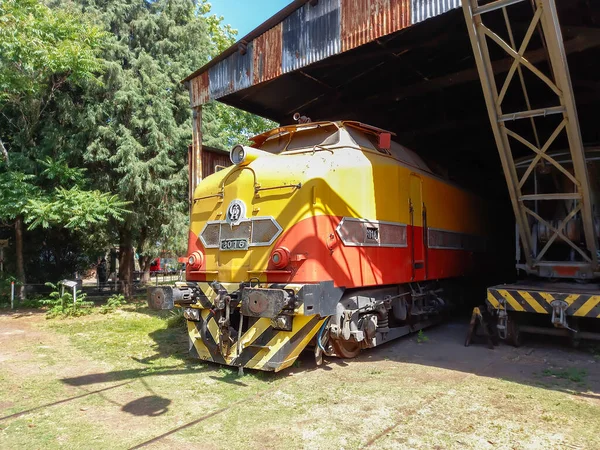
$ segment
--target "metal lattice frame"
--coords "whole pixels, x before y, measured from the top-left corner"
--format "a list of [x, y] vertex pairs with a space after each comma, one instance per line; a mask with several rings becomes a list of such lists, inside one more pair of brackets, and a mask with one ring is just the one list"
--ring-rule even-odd
[[[498, 0], [479, 6], [479, 0], [462, 0], [463, 8], [490, 120], [510, 194], [526, 262], [524, 266], [518, 265], [528, 272], [544, 276], [560, 276], [553, 267], [575, 266], [577, 277], [586, 278], [592, 277], [598, 270], [597, 240], [593, 221], [588, 174], [570, 77], [554, 0], [532, 0], [533, 17], [519, 47], [515, 43], [507, 8], [524, 0]], [[535, 172], [535, 166], [541, 162], [550, 164], [568, 178], [573, 184], [573, 190], [546, 194], [523, 195], [522, 188]], [[556, 97], [556, 106], [540, 109], [532, 109], [523, 74], [523, 66], [549, 87]], [[538, 201], [564, 201], [569, 209], [565, 218], [556, 228], [524, 203], [531, 200]], [[488, 47], [488, 38], [515, 59], [499, 92], [495, 79]], [[548, 54], [548, 62], [554, 79], [548, 77], [526, 59], [524, 55], [536, 30], [540, 33]], [[527, 110], [505, 114], [502, 106], [509, 86], [516, 73], [518, 74]], [[573, 165], [573, 174], [546, 152], [561, 133], [566, 133]], [[559, 238], [573, 248], [581, 257], [581, 262], [550, 261], [545, 259], [548, 249]], [[511, 148], [511, 138], [519, 142], [535, 153], [535, 157], [522, 176], [518, 176]], [[482, 22], [485, 14], [502, 9], [510, 43], [505, 41]], [[545, 143], [541, 144], [534, 119], [541, 120], [552, 115], [562, 115], [562, 120]], [[586, 244], [583, 249], [565, 235], [565, 227], [577, 214], [581, 217]], [[532, 125], [535, 144], [506, 127], [506, 121], [529, 119]], [[544, 247], [538, 251], [533, 232], [529, 224], [531, 220], [547, 227], [553, 233]]]

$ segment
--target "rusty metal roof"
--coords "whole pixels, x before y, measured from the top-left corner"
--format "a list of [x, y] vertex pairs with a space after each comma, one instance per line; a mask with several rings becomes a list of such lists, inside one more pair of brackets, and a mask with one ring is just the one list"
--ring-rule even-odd
[[460, 0], [296, 0], [207, 64], [183, 80], [190, 81], [191, 106], [196, 106], [272, 79], [283, 74], [301, 69], [311, 64], [350, 50], [449, 11], [460, 7]]
[[[430, 157], [452, 172], [488, 185], [489, 174], [496, 176], [498, 189], [504, 190], [501, 170], [459, 0], [297, 0], [232, 47], [188, 78], [192, 106], [199, 106], [214, 99], [284, 124], [292, 123], [292, 114], [299, 112], [317, 121], [354, 120], [396, 132], [399, 142], [415, 150], [423, 157]], [[595, 116], [600, 106], [600, 84], [597, 80], [600, 69], [600, 2], [556, 0], [578, 108], [583, 138], [586, 143], [600, 143]], [[518, 19], [531, 13], [528, 1], [510, 8], [517, 40], [522, 39], [529, 21]], [[491, 48], [498, 83], [503, 80], [513, 62], [498, 48]], [[541, 41], [531, 45], [526, 55], [530, 62], [543, 68], [546, 54]], [[545, 92], [542, 88], [530, 91], [532, 102], [544, 106]], [[499, 11], [497, 20], [502, 26], [503, 16]], [[485, 174], [478, 181], [476, 173]]]

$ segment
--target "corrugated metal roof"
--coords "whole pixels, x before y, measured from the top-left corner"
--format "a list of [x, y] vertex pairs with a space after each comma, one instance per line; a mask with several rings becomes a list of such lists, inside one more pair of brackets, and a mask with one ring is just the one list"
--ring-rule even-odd
[[201, 105], [209, 101], [210, 100], [209, 89], [209, 77], [208, 72], [204, 72], [190, 81], [190, 87], [189, 87], [191, 106], [193, 107]]
[[281, 23], [260, 36], [254, 41], [253, 54], [253, 83], [258, 84], [272, 79], [282, 74], [282, 25]]
[[286, 73], [300, 68], [333, 55], [340, 53], [341, 49], [340, 36], [340, 0], [321, 0], [314, 7], [308, 3], [294, 12], [283, 21], [283, 42], [282, 73]]
[[367, 43], [381, 37], [392, 33], [410, 25], [410, 10], [411, 0], [342, 0], [342, 25], [341, 29], [342, 51], [346, 51]]
[[248, 87], [253, 84], [253, 42], [250, 42], [245, 53], [237, 52], [217, 65], [210, 68], [208, 72], [209, 76], [209, 93], [211, 99], [215, 99]]
[[461, 0], [319, 0], [315, 2], [308, 0], [295, 0], [290, 5], [207, 65], [188, 77], [191, 103], [193, 107], [263, 82], [268, 81], [316, 62], [368, 43], [414, 24], [461, 6]]
[[411, 0], [411, 6], [412, 16], [411, 23], [416, 24], [429, 18], [437, 16], [456, 8], [461, 8], [461, 0]]

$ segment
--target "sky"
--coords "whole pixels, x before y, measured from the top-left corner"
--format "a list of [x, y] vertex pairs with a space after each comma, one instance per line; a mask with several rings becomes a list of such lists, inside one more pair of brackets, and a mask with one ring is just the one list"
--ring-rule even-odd
[[224, 23], [229, 24], [238, 31], [237, 40], [243, 37], [255, 28], [289, 4], [293, 0], [210, 0], [212, 7], [211, 13], [224, 17]]

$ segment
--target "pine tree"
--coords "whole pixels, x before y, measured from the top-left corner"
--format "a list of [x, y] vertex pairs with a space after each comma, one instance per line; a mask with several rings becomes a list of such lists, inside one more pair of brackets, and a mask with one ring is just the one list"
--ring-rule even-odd
[[[142, 256], [142, 266], [149, 267], [150, 258], [157, 245], [171, 249], [184, 248], [188, 228], [187, 177], [187, 149], [191, 139], [191, 111], [189, 105], [189, 94], [181, 82], [188, 74], [204, 64], [214, 55], [232, 42], [234, 33], [230, 28], [221, 26], [222, 18], [207, 15], [211, 7], [206, 1], [178, 0], [86, 0], [80, 2], [85, 12], [97, 16], [111, 36], [103, 54], [106, 68], [100, 84], [90, 83], [86, 96], [88, 107], [82, 120], [90, 133], [85, 159], [98, 187], [102, 190], [110, 191], [131, 202], [130, 208], [133, 212], [118, 228], [120, 255], [119, 277], [124, 295], [131, 295], [133, 245]], [[253, 121], [234, 120], [244, 117], [242, 112], [229, 113], [220, 105], [211, 105], [216, 131], [212, 144], [231, 145], [231, 134], [243, 134], [247, 123], [261, 123], [261, 118]]]

